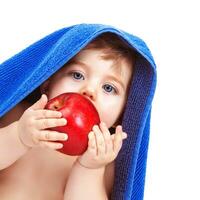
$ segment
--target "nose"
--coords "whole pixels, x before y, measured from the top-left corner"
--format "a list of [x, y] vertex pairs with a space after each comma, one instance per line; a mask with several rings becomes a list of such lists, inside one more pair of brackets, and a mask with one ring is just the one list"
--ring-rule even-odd
[[93, 101], [96, 99], [96, 93], [94, 89], [90, 87], [85, 87], [81, 90], [81, 94], [86, 97]]

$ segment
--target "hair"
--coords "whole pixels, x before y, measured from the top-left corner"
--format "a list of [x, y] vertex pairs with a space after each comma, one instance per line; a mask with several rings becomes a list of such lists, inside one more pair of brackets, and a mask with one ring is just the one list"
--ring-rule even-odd
[[[105, 32], [107, 33], [103, 33], [95, 38], [85, 47], [80, 51], [92, 49], [102, 50], [103, 55], [101, 57], [102, 59], [107, 60], [113, 60], [114, 62], [114, 66], [121, 66], [121, 61], [125, 59], [125, 60], [133, 66], [133, 70], [134, 69], [135, 55], [135, 53], [132, 47], [129, 46], [129, 44], [117, 35], [113, 33], [109, 32]], [[68, 63], [73, 62], [74, 59], [76, 59], [76, 56], [74, 56]]]

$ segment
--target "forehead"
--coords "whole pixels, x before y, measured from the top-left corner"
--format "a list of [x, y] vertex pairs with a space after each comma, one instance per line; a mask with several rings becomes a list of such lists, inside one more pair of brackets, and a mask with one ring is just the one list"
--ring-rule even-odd
[[79, 52], [76, 56], [69, 61], [69, 64], [84, 64], [85, 62], [86, 66], [84, 67], [90, 66], [94, 67], [92, 66], [98, 67], [99, 65], [99, 70], [104, 69], [102, 68], [106, 65], [107, 66], [106, 70], [109, 70], [110, 74], [111, 72], [119, 76], [125, 76], [128, 72], [128, 74], [132, 73], [133, 69], [132, 63], [129, 62], [126, 58], [122, 58], [122, 57], [114, 59], [109, 58], [105, 58], [108, 56], [101, 50], [93, 49], [86, 49], [88, 50], [83, 50]]

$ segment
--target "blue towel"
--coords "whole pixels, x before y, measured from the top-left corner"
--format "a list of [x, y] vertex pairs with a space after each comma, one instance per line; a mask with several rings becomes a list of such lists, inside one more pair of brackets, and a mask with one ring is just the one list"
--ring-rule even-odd
[[116, 160], [115, 175], [115, 179], [112, 194], [112, 200], [139, 200], [143, 199], [145, 179], [146, 164], [148, 148], [150, 128], [150, 122], [152, 102], [156, 86], [156, 67], [150, 51], [144, 42], [139, 38], [122, 30], [109, 25], [97, 24], [87, 24], [83, 23], [61, 29], [43, 38], [4, 62], [0, 66], [0, 117], [7, 113], [13, 107], [34, 91], [47, 79], [59, 69], [83, 48], [93, 39], [99, 35], [106, 32], [112, 32], [120, 37], [129, 44], [137, 52], [134, 77], [132, 79], [126, 107], [123, 117], [122, 125], [124, 130], [128, 134], [128, 138], [124, 142], [121, 150]]

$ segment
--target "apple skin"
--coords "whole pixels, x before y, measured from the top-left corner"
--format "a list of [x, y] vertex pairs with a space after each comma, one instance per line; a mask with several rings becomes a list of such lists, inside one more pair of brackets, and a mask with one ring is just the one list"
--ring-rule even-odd
[[64, 93], [59, 95], [48, 101], [47, 106], [46, 104], [45, 109], [54, 110], [58, 111], [62, 113], [62, 117], [67, 120], [67, 124], [64, 126], [60, 126], [49, 129], [64, 133], [68, 134], [68, 139], [65, 141], [58, 141], [63, 144], [63, 148], [58, 150], [60, 152], [69, 155], [73, 156], [78, 155], [82, 155], [86, 151], [88, 144], [88, 134], [92, 129], [94, 125], [99, 125], [100, 121], [99, 115], [95, 107], [89, 99], [80, 94], [70, 92], [72, 93]]

